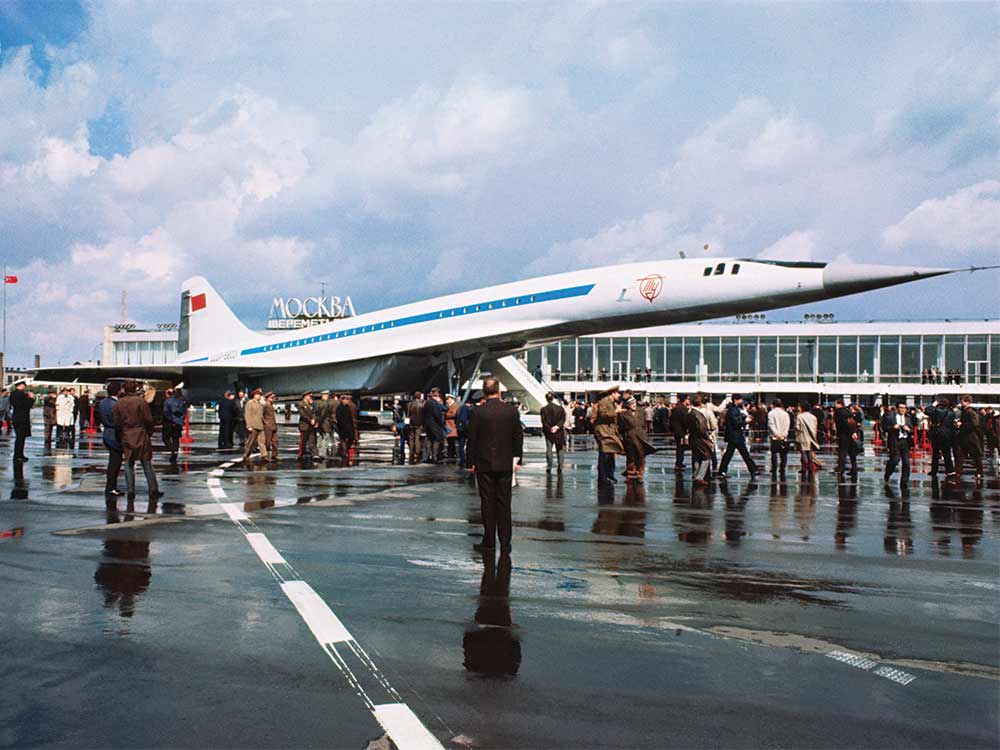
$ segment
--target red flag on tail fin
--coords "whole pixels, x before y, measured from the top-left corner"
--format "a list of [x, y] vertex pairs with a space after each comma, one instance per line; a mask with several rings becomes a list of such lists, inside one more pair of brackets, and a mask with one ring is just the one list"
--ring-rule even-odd
[[18, 283], [18, 277], [14, 275], [4, 275], [4, 284], [14, 284]]
[[191, 312], [194, 312], [206, 308], [206, 293], [202, 293], [191, 297]]

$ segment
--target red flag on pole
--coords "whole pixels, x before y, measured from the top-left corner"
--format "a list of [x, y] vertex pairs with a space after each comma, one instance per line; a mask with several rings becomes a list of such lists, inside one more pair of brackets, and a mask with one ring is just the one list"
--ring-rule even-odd
[[13, 275], [4, 275], [4, 284], [14, 284], [18, 283], [18, 277]]

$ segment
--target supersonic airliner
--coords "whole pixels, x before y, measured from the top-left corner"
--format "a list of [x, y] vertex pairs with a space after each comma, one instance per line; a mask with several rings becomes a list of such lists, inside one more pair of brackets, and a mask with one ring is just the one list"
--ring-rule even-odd
[[177, 360], [169, 365], [40, 368], [35, 375], [38, 380], [101, 382], [112, 376], [180, 382], [190, 400], [216, 400], [221, 392], [237, 383], [288, 396], [309, 390], [332, 389], [377, 394], [423, 389], [449, 371], [462, 381], [474, 378], [482, 363], [542, 344], [576, 336], [715, 318], [818, 301], [970, 269], [922, 268], [725, 258], [644, 261], [540, 277], [431, 299], [306, 328], [273, 333], [252, 332], [237, 318], [206, 279], [195, 276], [182, 284]]

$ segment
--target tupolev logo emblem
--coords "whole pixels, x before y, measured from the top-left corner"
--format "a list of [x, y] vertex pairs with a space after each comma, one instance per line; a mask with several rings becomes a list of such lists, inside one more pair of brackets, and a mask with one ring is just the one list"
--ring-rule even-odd
[[651, 303], [659, 296], [662, 290], [663, 282], [662, 276], [658, 274], [651, 274], [638, 280], [639, 290], [640, 295]]

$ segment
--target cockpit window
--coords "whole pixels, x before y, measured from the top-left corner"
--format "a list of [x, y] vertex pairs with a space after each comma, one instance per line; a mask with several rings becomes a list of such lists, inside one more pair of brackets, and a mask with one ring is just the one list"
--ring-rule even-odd
[[732, 268], [731, 273], [732, 275], [736, 275], [739, 273], [740, 269], [740, 265], [739, 263], [735, 263]]
[[706, 276], [710, 276], [712, 273], [712, 268], [710, 267], [705, 267], [703, 275]]
[[715, 268], [715, 275], [720, 275], [724, 274], [725, 270], [725, 263], [719, 263]]

